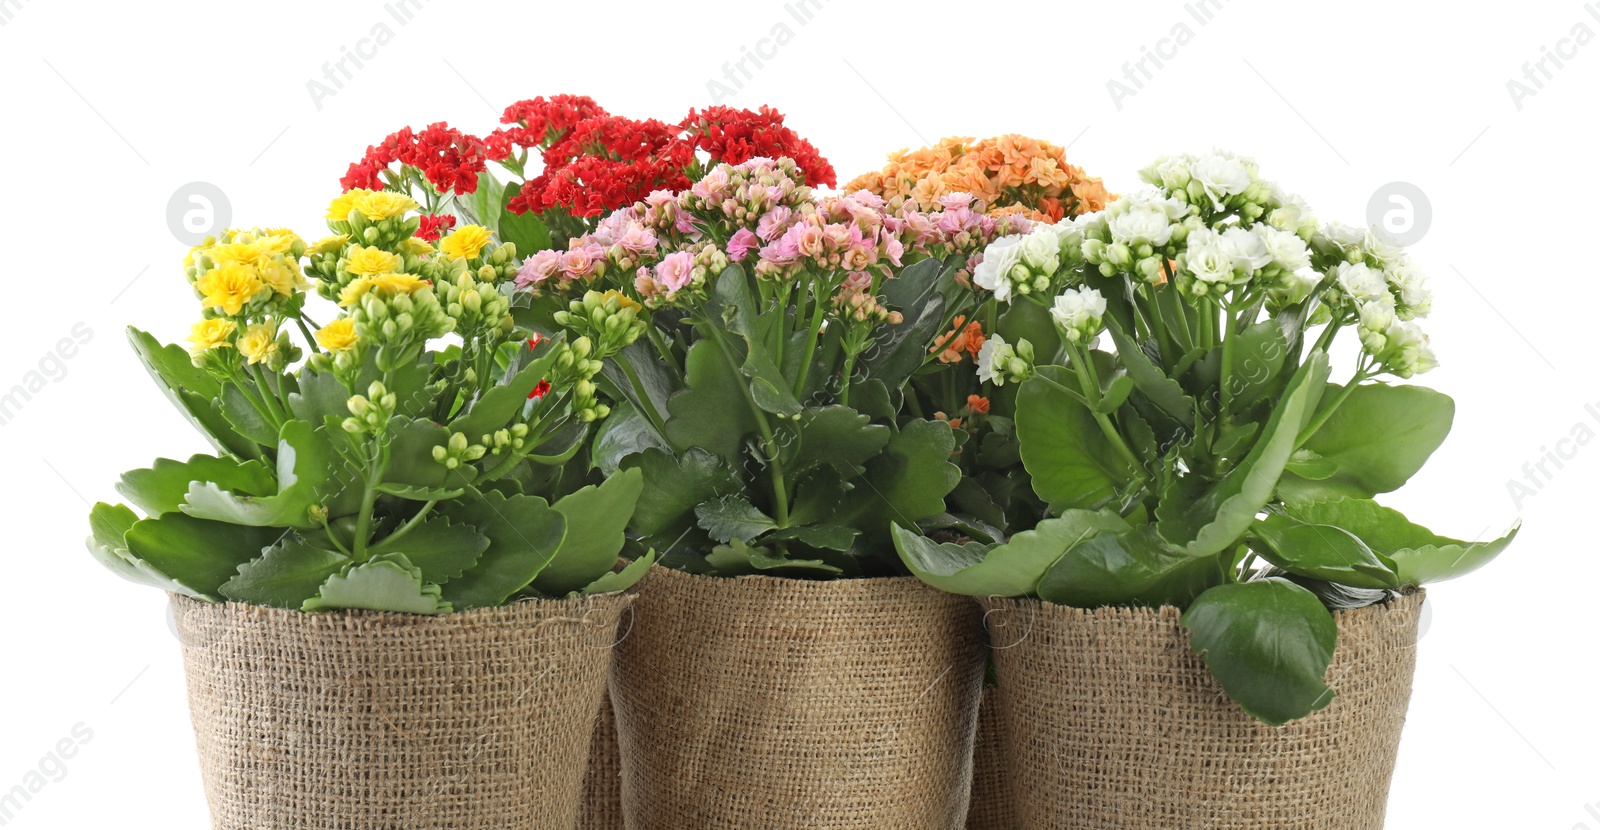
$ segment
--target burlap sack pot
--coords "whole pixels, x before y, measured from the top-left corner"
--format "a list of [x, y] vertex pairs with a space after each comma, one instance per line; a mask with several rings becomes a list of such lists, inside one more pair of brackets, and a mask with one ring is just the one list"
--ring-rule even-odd
[[972, 600], [939, 592], [911, 578], [811, 581], [764, 577], [716, 578], [658, 569], [641, 586], [633, 627], [618, 646], [610, 690], [618, 723], [623, 766], [622, 797], [627, 827], [636, 830], [956, 830], [965, 824], [970, 789], [972, 749], [984, 666], [981, 615]]
[[240, 604], [207, 604], [175, 596], [171, 600], [184, 657], [201, 770], [216, 830], [542, 830], [576, 827], [585, 766], [613, 645], [632, 595], [524, 602], [437, 617], [361, 611], [313, 614]]
[[1033, 600], [984, 599], [1001, 696], [999, 709], [1009, 744], [1008, 768], [1018, 813], [1017, 830], [1107, 830], [1111, 828], [1210, 828], [1214, 830], [1379, 830], [1383, 825], [1390, 782], [1410, 696], [1423, 595], [1420, 591], [1384, 605], [1336, 613], [1340, 636], [1327, 681], [1338, 693], [1328, 708], [1280, 728], [1268, 727], [1244, 714], [1223, 692], [1191, 649], [1177, 608], [1079, 610]]
[[591, 745], [577, 830], [625, 830], [621, 801], [621, 760], [615, 718], [608, 694], [600, 708]]
[[979, 715], [974, 752], [973, 783], [968, 817], [966, 825], [967, 830], [1017, 830], [1014, 800], [1011, 794], [1005, 760], [1007, 743], [1000, 716], [999, 701], [1001, 690], [995, 685], [984, 689]]

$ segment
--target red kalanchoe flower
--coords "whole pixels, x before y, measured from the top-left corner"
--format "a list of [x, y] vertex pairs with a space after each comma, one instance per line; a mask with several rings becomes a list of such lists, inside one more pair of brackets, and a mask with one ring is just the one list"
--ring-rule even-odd
[[457, 221], [454, 215], [430, 215], [426, 214], [420, 217], [420, 225], [414, 236], [430, 243], [435, 243], [440, 239], [444, 232], [455, 228]]
[[550, 391], [551, 386], [548, 380], [541, 380], [527, 397], [531, 400], [540, 400]]
[[515, 126], [496, 131], [503, 139], [518, 146], [540, 148], [557, 141], [568, 131], [585, 120], [609, 114], [589, 96], [557, 95], [547, 99], [543, 96], [514, 103], [505, 110], [501, 119], [502, 123]]
[[692, 111], [679, 126], [687, 132], [695, 148], [709, 153], [713, 164], [721, 162], [739, 164], [753, 157], [777, 158], [786, 156], [794, 160], [804, 174], [807, 185], [834, 187], [837, 183], [836, 171], [811, 143], [784, 125], [784, 115], [766, 105], [755, 111], [715, 105], [702, 111]]
[[530, 350], [536, 350], [538, 346], [547, 341], [547, 338], [541, 334], [536, 332], [526, 341]]
[[381, 144], [369, 147], [365, 156], [351, 166], [341, 183], [346, 190], [356, 188], [381, 189], [385, 183], [381, 176], [395, 161], [418, 169], [436, 190], [467, 194], [476, 191], [478, 175], [486, 169], [489, 153], [482, 141], [440, 122], [431, 125], [419, 133], [408, 127], [391, 134]]

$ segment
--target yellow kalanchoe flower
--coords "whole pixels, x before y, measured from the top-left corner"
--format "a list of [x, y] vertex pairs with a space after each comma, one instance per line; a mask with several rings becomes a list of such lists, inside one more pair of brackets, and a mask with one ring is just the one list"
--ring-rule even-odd
[[602, 304], [608, 302], [613, 298], [617, 299], [621, 308], [626, 309], [633, 309], [637, 310], [642, 309], [642, 305], [638, 302], [626, 296], [620, 291], [616, 289], [612, 289], [605, 292], [601, 295]]
[[285, 229], [270, 229], [263, 232], [261, 236], [257, 239], [257, 243], [266, 249], [278, 254], [290, 255], [295, 244], [302, 242], [301, 238], [291, 230]]
[[279, 257], [271, 257], [257, 267], [257, 274], [261, 281], [270, 287], [281, 296], [290, 296], [299, 290], [303, 290], [309, 286], [298, 266], [294, 261]]
[[354, 246], [348, 253], [346, 269], [352, 274], [363, 276], [393, 272], [401, 266], [400, 258], [394, 254], [375, 247]]
[[350, 212], [355, 208], [356, 201], [365, 195], [370, 195], [372, 191], [361, 189], [353, 189], [338, 196], [330, 203], [326, 217], [330, 221], [348, 221]]
[[362, 277], [353, 281], [341, 289], [338, 299], [338, 306], [348, 308], [354, 305], [374, 287], [370, 277]]
[[322, 238], [307, 248], [307, 255], [318, 256], [340, 250], [349, 242], [350, 237], [347, 233]]
[[394, 296], [400, 294], [410, 294], [428, 285], [428, 282], [413, 274], [405, 273], [387, 273], [374, 275], [367, 278], [374, 289], [386, 296]]
[[376, 192], [367, 192], [354, 200], [353, 207], [361, 212], [368, 220], [376, 222], [402, 215], [410, 211], [419, 209], [420, 205], [408, 196], [390, 191], [378, 191]]
[[237, 328], [235, 321], [220, 318], [213, 318], [200, 321], [193, 326], [187, 342], [192, 343], [191, 354], [196, 355], [212, 349], [232, 347], [229, 339]]
[[358, 341], [354, 327], [354, 319], [347, 317], [342, 317], [331, 322], [316, 332], [315, 337], [319, 345], [329, 351], [345, 351], [354, 347]]
[[439, 250], [452, 259], [474, 259], [491, 241], [491, 236], [485, 227], [475, 225], [465, 225], [439, 242]]
[[235, 315], [266, 287], [257, 276], [253, 268], [237, 263], [226, 263], [205, 273], [196, 283], [204, 307], [221, 309], [227, 315]]
[[278, 353], [278, 343], [276, 337], [276, 323], [265, 322], [249, 326], [239, 338], [236, 345], [242, 355], [252, 364], [258, 364], [269, 360]]
[[430, 244], [424, 240], [415, 237], [411, 237], [399, 243], [399, 246], [404, 253], [420, 257], [426, 257], [435, 253], [436, 249]]
[[206, 254], [218, 265], [233, 263], [251, 266], [256, 266], [265, 258], [270, 255], [269, 251], [254, 242], [233, 242], [213, 246], [206, 250]]

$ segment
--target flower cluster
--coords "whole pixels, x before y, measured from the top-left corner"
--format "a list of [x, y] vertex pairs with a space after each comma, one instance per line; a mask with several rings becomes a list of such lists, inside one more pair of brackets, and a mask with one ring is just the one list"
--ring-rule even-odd
[[185, 271], [206, 316], [192, 327], [189, 343], [197, 363], [214, 362], [230, 363], [237, 357], [252, 365], [264, 364], [275, 370], [297, 354], [279, 329], [285, 318], [296, 315], [309, 285], [299, 264], [307, 246], [298, 236], [288, 230], [229, 230], [193, 249], [185, 260]]
[[[408, 126], [388, 136], [378, 145], [370, 146], [362, 158], [351, 165], [341, 182], [345, 189], [381, 190], [386, 186], [401, 190], [406, 189], [408, 175], [420, 176], [439, 193], [465, 194], [474, 192], [492, 154], [481, 140], [439, 121], [418, 132]], [[390, 168], [397, 163], [401, 165], [399, 172]]]
[[947, 137], [934, 146], [913, 151], [903, 150], [890, 154], [888, 164], [881, 171], [861, 175], [846, 185], [846, 190], [868, 190], [894, 202], [904, 202], [922, 210], [933, 210], [947, 194], [967, 192], [986, 204], [991, 215], [1019, 214], [1035, 220], [1053, 222], [1067, 217], [1102, 209], [1112, 199], [1099, 178], [1087, 176], [1083, 170], [1067, 162], [1063, 147], [1015, 134], [979, 140], [963, 137]]

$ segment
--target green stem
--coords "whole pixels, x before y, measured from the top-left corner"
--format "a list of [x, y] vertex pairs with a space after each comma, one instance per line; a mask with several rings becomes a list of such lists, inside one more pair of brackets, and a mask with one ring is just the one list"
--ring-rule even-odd
[[370, 540], [373, 512], [378, 494], [377, 488], [387, 467], [386, 448], [380, 447], [371, 459], [363, 486], [362, 500], [354, 540], [354, 549], [353, 556], [359, 561], [364, 561]]
[[826, 308], [826, 292], [814, 292], [815, 308], [807, 334], [806, 344], [793, 392], [796, 398], [803, 398], [812, 360], [820, 334], [821, 327]]
[[1320, 430], [1362, 381], [1370, 377], [1365, 367], [1358, 369], [1350, 381], [1341, 388], [1327, 405], [1319, 409], [1313, 419], [1299, 435], [1296, 442], [1296, 449], [1301, 447]]
[[763, 450], [767, 456], [773, 490], [777, 525], [781, 527], [788, 527], [789, 513], [787, 486], [780, 457], [780, 451], [765, 411], [758, 406], [750, 389], [748, 382], [744, 382], [740, 367], [721, 329], [712, 327], [710, 332], [730, 370], [739, 381], [738, 385], [755, 420], [763, 439]]
[[315, 354], [320, 354], [321, 350], [311, 330], [308, 328], [306, 320], [302, 317], [297, 316], [295, 319], [296, 324], [304, 337], [309, 348]]
[[661, 358], [662, 362], [673, 375], [676, 384], [681, 386], [683, 381], [683, 375], [677, 364], [668, 345], [662, 338], [661, 334], [654, 324], [652, 319], [645, 328], [646, 335]]
[[641, 379], [629, 360], [623, 355], [619, 353], [614, 358], [623, 371], [634, 391], [643, 412], [660, 438], [665, 440], [666, 436], [664, 420], [656, 408]]
[[[1070, 361], [1078, 366], [1087, 367], [1088, 371], [1077, 371], [1080, 388], [1097, 423], [1107, 439], [1124, 462], [1128, 464], [1140, 481], [1147, 480], [1144, 466], [1127, 445], [1124, 439], [1106, 414], [1097, 410], [1101, 398], [1097, 383], [1092, 380], [1093, 368], [1088, 366], [1089, 362], [1079, 345], [1068, 343], [1066, 348]], [[1044, 378], [1048, 383], [1065, 391], [1064, 387], [1048, 378]]]
[[402, 538], [422, 522], [436, 504], [437, 500], [430, 500], [409, 520], [403, 525], [385, 538], [384, 542], [395, 542]]
[[1220, 374], [1221, 386], [1221, 417], [1225, 418], [1230, 408], [1233, 395], [1231, 380], [1233, 357], [1235, 324], [1236, 322], [1231, 310], [1223, 306], [1222, 310], [1225, 328], [1221, 344], [1222, 349]]
[[843, 365], [841, 379], [841, 390], [839, 398], [839, 405], [848, 406], [853, 371], [858, 356], [857, 352], [852, 351], [846, 353]]

